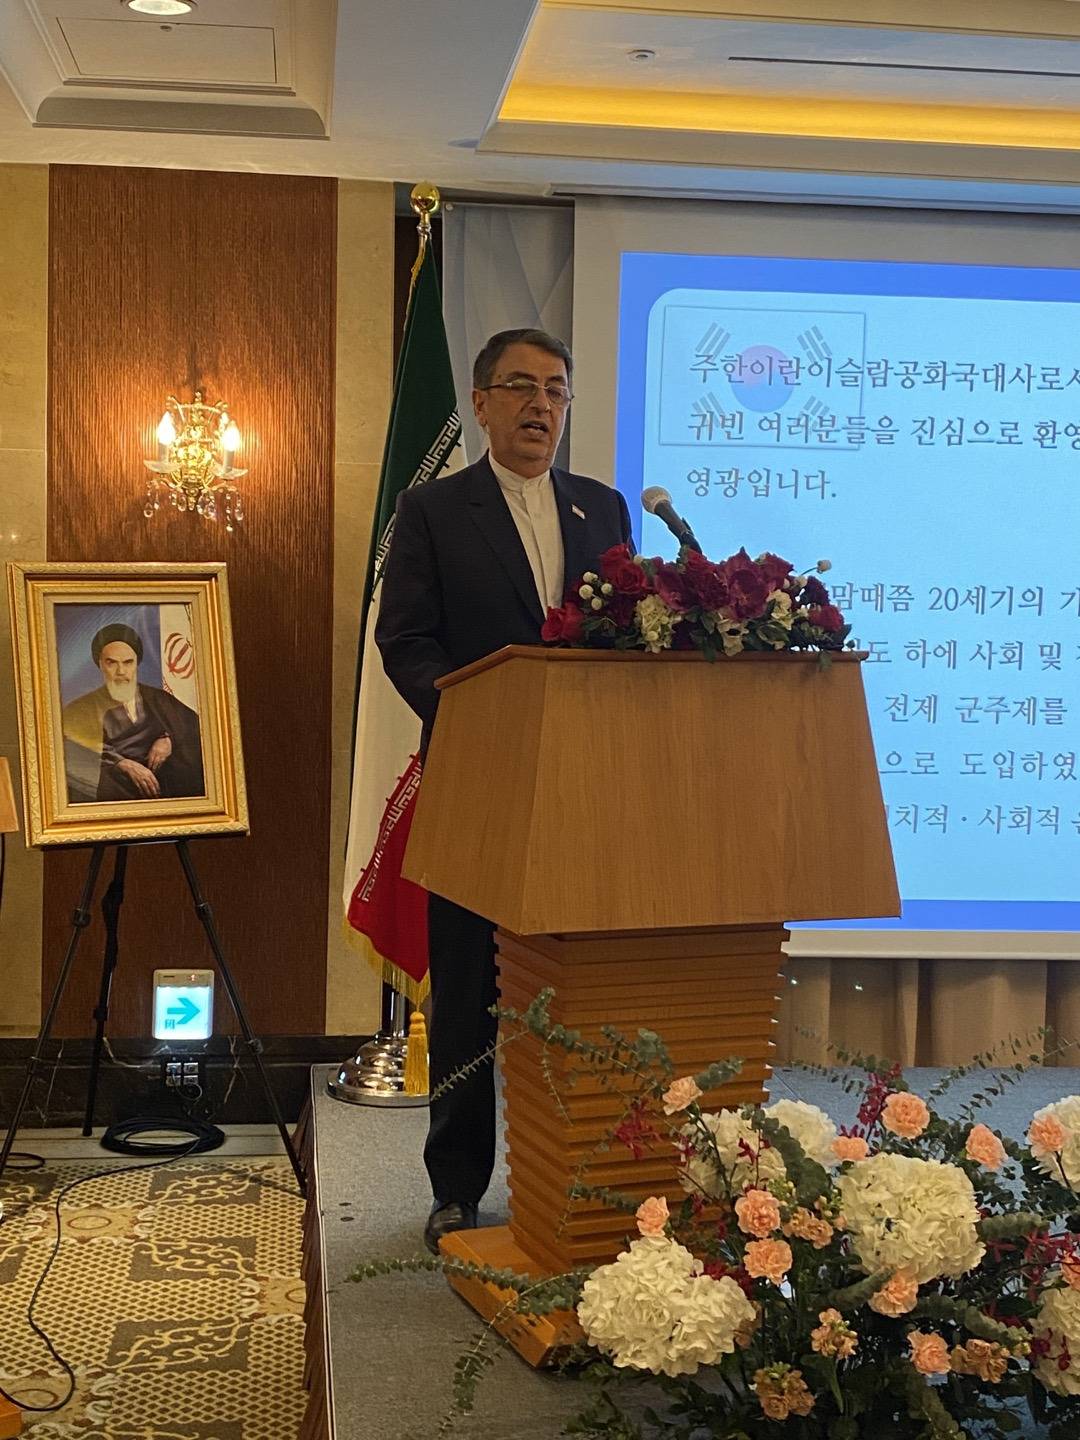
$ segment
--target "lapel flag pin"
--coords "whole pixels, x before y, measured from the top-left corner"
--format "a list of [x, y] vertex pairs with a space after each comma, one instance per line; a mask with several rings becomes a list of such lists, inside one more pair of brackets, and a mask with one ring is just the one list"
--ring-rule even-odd
[[584, 511], [580, 509], [577, 505], [572, 505], [572, 513], [583, 520], [585, 517]]

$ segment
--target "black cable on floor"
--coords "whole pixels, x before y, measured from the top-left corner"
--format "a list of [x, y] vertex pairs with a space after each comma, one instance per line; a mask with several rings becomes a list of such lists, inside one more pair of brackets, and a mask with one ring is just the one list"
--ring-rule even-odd
[[[34, 1311], [41, 1291], [58, 1254], [62, 1237], [60, 1207], [64, 1197], [77, 1187], [120, 1172], [115, 1169], [109, 1169], [82, 1176], [70, 1182], [56, 1194], [54, 1201], [56, 1236], [52, 1249], [32, 1292], [27, 1308], [27, 1322], [67, 1377], [67, 1391], [63, 1397], [50, 1405], [38, 1406], [21, 1401], [0, 1386], [0, 1396], [19, 1409], [27, 1412], [50, 1413], [62, 1409], [72, 1399], [77, 1383], [72, 1367], [57, 1350], [50, 1338], [34, 1317]], [[170, 1163], [177, 1154], [185, 1155], [196, 1152], [200, 1141], [196, 1138], [178, 1150], [173, 1147], [163, 1159], [123, 1168], [124, 1172], [159, 1168]], [[152, 1124], [159, 1132], [163, 1127], [163, 1121], [155, 1120]], [[200, 1148], [216, 1148], [220, 1140]], [[0, 1225], [6, 1217], [0, 1216]]]
[[[117, 1153], [136, 1156], [149, 1155], [175, 1156], [202, 1153], [219, 1148], [225, 1141], [225, 1133], [217, 1126], [191, 1117], [176, 1119], [141, 1116], [117, 1122], [107, 1128], [99, 1142], [104, 1148]], [[139, 1139], [138, 1136], [187, 1134], [191, 1138], [186, 1141]]]

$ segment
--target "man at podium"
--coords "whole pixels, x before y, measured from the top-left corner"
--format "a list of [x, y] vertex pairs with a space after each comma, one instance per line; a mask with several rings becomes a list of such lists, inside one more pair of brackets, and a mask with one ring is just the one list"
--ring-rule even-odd
[[[422, 752], [426, 751], [438, 704], [435, 680], [509, 644], [539, 644], [546, 609], [562, 605], [565, 585], [596, 565], [598, 556], [613, 545], [631, 542], [629, 513], [622, 495], [604, 483], [551, 467], [572, 399], [572, 357], [564, 343], [540, 330], [519, 329], [500, 332], [489, 339], [474, 362], [472, 400], [475, 416], [488, 437], [488, 452], [475, 465], [406, 490], [399, 497], [393, 536], [385, 567], [376, 639], [388, 677], [422, 722]], [[498, 997], [493, 923], [433, 893], [428, 902], [432, 1010], [430, 1034], [431, 1089], [491, 1047], [498, 1027], [489, 1012]], [[491, 1180], [495, 1149], [494, 1065], [490, 1061], [433, 1101], [424, 1156], [434, 1198], [423, 1239], [434, 1254], [443, 1234], [476, 1226], [478, 1204]]]

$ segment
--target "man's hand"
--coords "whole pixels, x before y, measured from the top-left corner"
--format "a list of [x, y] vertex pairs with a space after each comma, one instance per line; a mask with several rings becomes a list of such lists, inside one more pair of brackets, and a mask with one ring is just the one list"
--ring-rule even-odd
[[160, 767], [170, 756], [172, 752], [171, 738], [166, 734], [156, 739], [150, 748], [147, 758], [147, 764], [152, 771], [156, 772]]
[[[116, 764], [116, 769], [127, 777], [132, 783], [143, 798], [159, 798], [161, 793], [159, 782], [151, 769], [131, 759], [122, 759]], [[155, 742], [155, 746], [161, 742]]]

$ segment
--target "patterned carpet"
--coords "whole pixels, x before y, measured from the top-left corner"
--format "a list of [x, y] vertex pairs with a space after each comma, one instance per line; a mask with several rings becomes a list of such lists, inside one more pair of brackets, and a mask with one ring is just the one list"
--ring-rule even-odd
[[[303, 1285], [299, 1275], [302, 1202], [286, 1159], [208, 1159], [179, 1160], [149, 1171], [118, 1169], [73, 1190], [63, 1199], [61, 1247], [36, 1305], [35, 1319], [76, 1373], [77, 1389], [69, 1403], [52, 1415], [25, 1414], [23, 1434], [35, 1440], [292, 1440], [303, 1413]], [[48, 1405], [65, 1393], [68, 1378], [27, 1322], [27, 1305], [56, 1240], [55, 1195], [72, 1180], [105, 1166], [69, 1163], [0, 1178], [5, 1217], [0, 1232], [0, 1386], [25, 1404]]]

